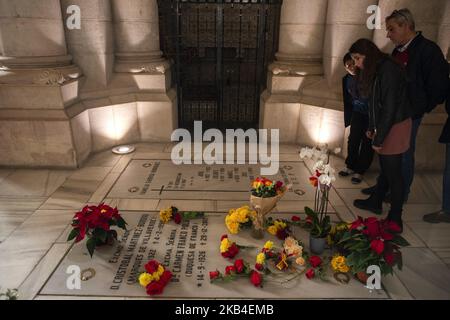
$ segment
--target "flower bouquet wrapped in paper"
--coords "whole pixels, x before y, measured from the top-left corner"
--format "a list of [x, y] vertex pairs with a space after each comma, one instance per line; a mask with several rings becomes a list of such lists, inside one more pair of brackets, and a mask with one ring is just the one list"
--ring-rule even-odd
[[252, 236], [257, 239], [261, 239], [263, 237], [265, 224], [264, 222], [265, 216], [273, 210], [278, 202], [288, 190], [288, 186], [284, 186], [282, 181], [274, 182], [265, 178], [257, 178], [253, 181], [252, 185], [250, 201], [251, 205], [256, 212], [256, 214], [253, 220], [253, 229]]

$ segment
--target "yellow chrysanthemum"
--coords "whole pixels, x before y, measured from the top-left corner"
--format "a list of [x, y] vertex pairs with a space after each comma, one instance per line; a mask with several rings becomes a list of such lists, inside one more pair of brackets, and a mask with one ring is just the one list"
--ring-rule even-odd
[[275, 235], [276, 235], [278, 230], [276, 226], [272, 225], [273, 226], [269, 226], [267, 230], [270, 234]]
[[227, 228], [231, 234], [237, 234], [239, 230], [239, 223], [234, 219], [232, 215], [227, 215], [225, 219], [225, 223], [227, 227]]
[[259, 264], [264, 264], [265, 260], [265, 254], [263, 253], [259, 253], [256, 258], [256, 263]]
[[166, 223], [170, 221], [172, 217], [172, 209], [171, 207], [166, 209], [160, 210], [160, 220], [164, 223]]
[[163, 272], [164, 274], [165, 268], [161, 265], [159, 265], [157, 270], [156, 272], [160, 278], [161, 275], [162, 277]]
[[268, 250], [272, 249], [273, 245], [273, 242], [271, 241], [267, 241], [264, 246], [264, 248]]
[[331, 265], [334, 271], [344, 272], [345, 273], [349, 271], [350, 269], [348, 265], [346, 265], [346, 258], [343, 256], [336, 256], [332, 258]]
[[283, 229], [287, 227], [287, 224], [285, 222], [276, 220], [274, 223], [274, 226], [278, 229]]
[[141, 286], [146, 287], [147, 287], [148, 284], [154, 280], [152, 275], [148, 273], [142, 273], [139, 277], [139, 282]]
[[152, 274], [154, 281], [159, 281], [160, 279], [160, 277], [157, 272], [155, 272]]
[[227, 252], [229, 248], [231, 245], [231, 244], [228, 238], [224, 238], [221, 242], [220, 247], [220, 252], [222, 253]]

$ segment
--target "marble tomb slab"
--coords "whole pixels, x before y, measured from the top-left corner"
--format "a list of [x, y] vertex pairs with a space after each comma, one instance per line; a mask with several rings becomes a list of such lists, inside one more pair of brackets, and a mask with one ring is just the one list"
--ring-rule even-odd
[[[139, 213], [122, 212], [129, 225], [129, 230], [119, 235], [120, 241], [114, 245], [101, 247], [96, 250], [91, 260], [83, 242], [73, 246], [41, 290], [40, 295], [87, 297], [93, 296], [114, 297], [147, 297], [145, 289], [136, 282], [139, 273], [143, 271], [145, 263], [150, 259], [156, 259], [165, 265], [173, 272], [174, 276], [162, 295], [154, 297], [169, 298], [296, 298], [313, 299], [317, 298], [384, 299], [389, 298], [385, 290], [376, 290], [370, 291], [353, 278], [348, 285], [338, 283], [330, 276], [330, 281], [309, 280], [303, 275], [285, 284], [266, 282], [263, 288], [255, 288], [246, 277], [229, 283], [210, 284], [209, 271], [219, 270], [223, 272], [224, 268], [232, 262], [222, 257], [219, 251], [220, 235], [227, 233], [223, 215], [208, 214], [202, 219], [191, 220], [179, 225], [173, 223], [163, 224], [159, 221], [158, 213]], [[249, 230], [243, 230], [237, 235], [229, 235], [230, 239], [242, 245], [252, 245], [256, 248], [242, 250], [235, 258], [243, 258], [253, 265], [256, 255], [267, 240], [274, 241], [276, 246], [281, 246], [281, 241], [267, 233], [264, 239], [257, 240], [252, 238]], [[79, 266], [81, 270], [94, 267], [96, 275], [92, 278], [81, 282], [81, 289], [69, 290], [65, 284], [70, 275], [65, 271], [72, 265]], [[308, 239], [306, 231], [295, 228], [296, 237], [300, 239]]]
[[[223, 200], [248, 200], [250, 196], [250, 185], [252, 180], [260, 175], [260, 165], [189, 165], [177, 166], [169, 160], [132, 160], [128, 165], [109, 193], [107, 198], [129, 198], [133, 199], [140, 198], [162, 199]], [[285, 195], [282, 200], [314, 200], [314, 188], [308, 184], [310, 173], [303, 163], [297, 162], [280, 162], [280, 167], [277, 175], [267, 177], [274, 180], [280, 180], [287, 184], [292, 184], [292, 189]], [[303, 190], [305, 194], [301, 195]]]

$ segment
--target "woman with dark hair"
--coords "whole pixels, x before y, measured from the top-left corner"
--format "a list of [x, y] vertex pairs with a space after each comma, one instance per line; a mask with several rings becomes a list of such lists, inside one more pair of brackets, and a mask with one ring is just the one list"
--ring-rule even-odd
[[372, 141], [372, 147], [378, 153], [381, 171], [376, 190], [367, 200], [355, 200], [354, 205], [358, 208], [371, 211], [380, 215], [382, 211], [382, 202], [388, 190], [391, 189], [391, 207], [387, 219], [397, 223], [403, 230], [403, 224], [401, 219], [403, 203], [404, 183], [402, 175], [402, 154], [409, 149], [412, 124], [407, 89], [406, 75], [402, 67], [388, 55], [380, 51], [378, 47], [371, 41], [366, 39], [360, 39], [353, 44], [349, 50], [356, 65], [360, 70], [358, 74], [358, 80], [361, 92], [365, 96], [369, 98], [369, 127], [367, 135]]

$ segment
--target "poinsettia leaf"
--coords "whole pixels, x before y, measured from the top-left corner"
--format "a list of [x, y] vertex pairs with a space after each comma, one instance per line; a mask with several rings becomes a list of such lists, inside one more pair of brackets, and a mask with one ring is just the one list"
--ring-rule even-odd
[[102, 242], [106, 242], [108, 234], [105, 230], [100, 228], [96, 228], [94, 231], [93, 236], [95, 237]]
[[70, 233], [68, 237], [67, 241], [70, 241], [74, 239], [79, 235], [79, 230], [80, 232], [79, 228], [74, 228]]
[[121, 217], [120, 216], [117, 220], [117, 226], [122, 229], [126, 230], [126, 226], [127, 224], [123, 218]]
[[92, 258], [96, 245], [97, 239], [94, 237], [92, 237], [87, 240], [86, 245], [89, 253], [91, 257]]
[[400, 246], [410, 246], [410, 244], [407, 240], [400, 236], [395, 236], [393, 240], [390, 240], [395, 244], [396, 244]]

